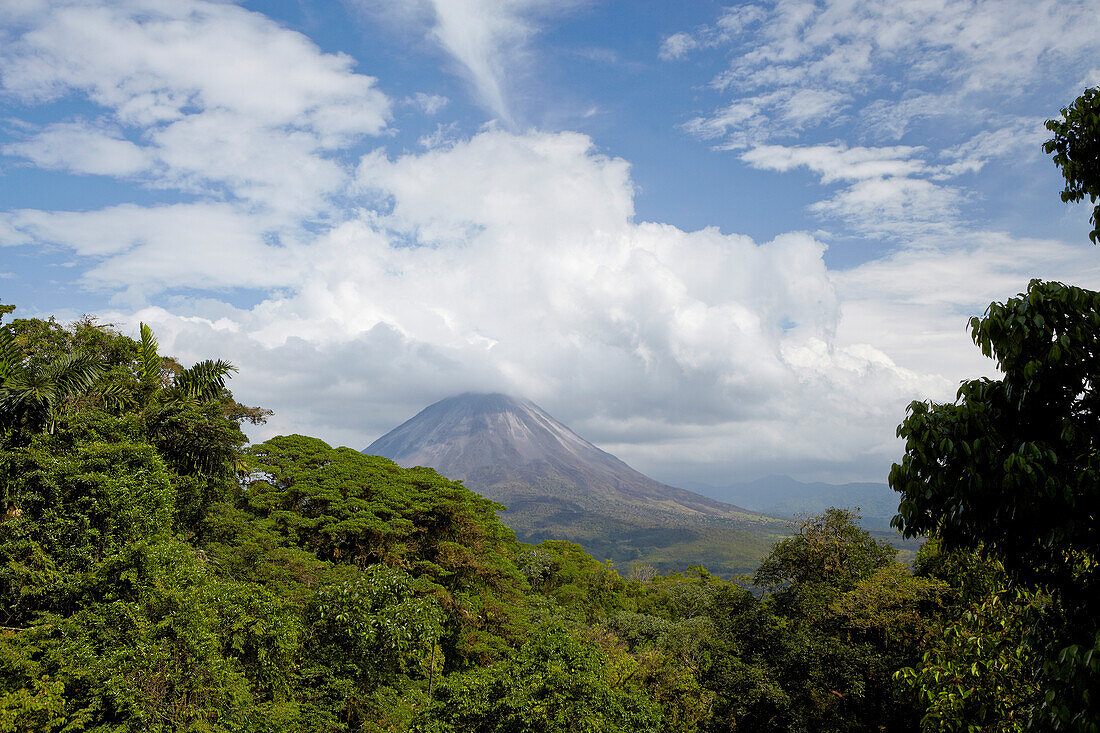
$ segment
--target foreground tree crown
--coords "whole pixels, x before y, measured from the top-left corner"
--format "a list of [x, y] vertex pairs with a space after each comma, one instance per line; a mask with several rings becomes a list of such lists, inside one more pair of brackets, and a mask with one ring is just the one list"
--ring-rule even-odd
[[[1060, 283], [1034, 280], [1016, 297], [990, 305], [983, 316], [970, 319], [971, 336], [984, 355], [995, 360], [1003, 378], [963, 381], [953, 403], [913, 402], [896, 434], [905, 440], [905, 457], [890, 470], [890, 485], [902, 495], [894, 525], [907, 536], [932, 535], [949, 551], [976, 551], [1003, 567], [1013, 596], [994, 594], [955, 627], [957, 639], [987, 639], [973, 629], [995, 627], [1014, 653], [1001, 657], [1000, 672], [1016, 665], [1017, 682], [1025, 674], [1042, 695], [1037, 700], [1023, 693], [1017, 699], [1022, 715], [998, 707], [1015, 722], [1006, 729], [1100, 731], [1100, 700], [1092, 692], [1100, 688], [1100, 627], [1094, 614], [1100, 595], [1100, 293]], [[1056, 135], [1043, 146], [1067, 179], [1062, 201], [1100, 198], [1100, 90], [1089, 89], [1046, 126]], [[970, 652], [957, 643], [949, 658], [908, 674], [931, 700], [946, 700], [940, 678]], [[1093, 211], [1090, 239], [1097, 244], [1100, 233], [1099, 206]], [[991, 664], [998, 653], [988, 642], [983, 662]]]

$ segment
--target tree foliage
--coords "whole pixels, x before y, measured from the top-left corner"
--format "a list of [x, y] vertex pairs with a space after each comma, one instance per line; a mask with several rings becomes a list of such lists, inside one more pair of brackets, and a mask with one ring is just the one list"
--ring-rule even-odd
[[905, 457], [890, 473], [891, 485], [904, 496], [896, 523], [908, 536], [933, 532], [949, 547], [982, 547], [1002, 558], [1009, 572], [1021, 578], [1047, 584], [1073, 595], [1092, 587], [1099, 528], [1100, 488], [1096, 447], [1100, 432], [1100, 397], [1095, 380], [1100, 373], [1100, 294], [1071, 286], [1034, 280], [1025, 292], [1003, 303], [992, 303], [983, 318], [971, 319], [972, 336], [985, 355], [993, 357], [1004, 376], [998, 380], [982, 379], [963, 382], [954, 404], [913, 403], [897, 434], [906, 440]]
[[551, 625], [532, 629], [530, 638], [513, 658], [498, 664], [454, 677], [441, 688], [439, 701], [425, 713], [414, 730], [424, 733], [509, 733], [515, 731], [546, 733], [655, 733], [662, 730], [660, 710], [642, 690], [613, 686], [605, 674], [606, 659], [597, 647], [588, 644], [567, 630]]
[[[942, 638], [928, 650], [918, 668], [904, 670], [903, 677], [928, 700], [928, 729], [1100, 731], [1100, 629], [1094, 611], [1100, 592], [1097, 571], [1100, 560], [1100, 480], [1097, 451], [1100, 440], [1100, 293], [1058, 283], [1033, 280], [1018, 297], [990, 305], [983, 317], [970, 320], [972, 338], [986, 356], [993, 358], [1004, 377], [963, 382], [952, 404], [913, 403], [897, 434], [906, 440], [905, 458], [891, 470], [890, 483], [903, 497], [894, 523], [908, 535], [932, 533], [947, 557], [979, 552], [985, 562], [1003, 571], [1003, 585], [992, 591], [973, 587], [983, 574], [968, 574], [969, 600], [961, 615], [944, 626]], [[1046, 123], [1055, 136], [1044, 145], [1067, 182], [1060, 196], [1065, 202], [1100, 198], [1100, 89], [1088, 89], [1056, 119]], [[1090, 238], [1100, 242], [1100, 207], [1094, 208]]]
[[16, 346], [16, 340], [7, 327], [0, 327], [0, 425], [15, 426], [53, 431], [61, 412], [78, 398], [88, 392], [104, 372], [103, 364], [89, 353], [78, 352], [65, 354], [44, 363], [34, 363], [24, 357]]
[[[891, 486], [903, 495], [895, 524], [907, 534], [934, 533], [948, 550], [978, 550], [1002, 562], [1009, 580], [1050, 595], [1051, 603], [1029, 620], [1027, 638], [1018, 640], [1020, 652], [1046, 694], [1033, 708], [1030, 725], [1037, 730], [1093, 730], [1100, 713], [1100, 703], [1085, 692], [1100, 685], [1100, 632], [1089, 607], [1096, 602], [1100, 503], [1097, 445], [1100, 438], [1100, 395], [1096, 391], [1100, 369], [1100, 294], [1071, 286], [1033, 280], [1026, 291], [1003, 303], [992, 303], [982, 318], [971, 319], [972, 338], [985, 354], [995, 359], [1004, 377], [963, 382], [954, 404], [913, 403], [897, 434], [906, 440], [906, 454], [890, 473]], [[988, 598], [962, 625], [985, 624], [994, 602]], [[991, 665], [999, 664], [993, 642], [987, 642]], [[966, 652], [956, 648], [956, 659], [968, 659]], [[998, 622], [1013, 623], [1002, 614]]]
[[[1069, 106], [1061, 110], [1062, 119], [1058, 120], [1047, 120], [1046, 127], [1055, 135], [1044, 144], [1044, 152], [1053, 155], [1053, 161], [1060, 168], [1067, 185], [1061, 193], [1062, 202], [1080, 202], [1087, 196], [1094, 205], [1100, 197], [1100, 88], [1089, 88]], [[1095, 205], [1091, 219], [1094, 229], [1088, 234], [1093, 244], [1100, 243], [1100, 205]]]

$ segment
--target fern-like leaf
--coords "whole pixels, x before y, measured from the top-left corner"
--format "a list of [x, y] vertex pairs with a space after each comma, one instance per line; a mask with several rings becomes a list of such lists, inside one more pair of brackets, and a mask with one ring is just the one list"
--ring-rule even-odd
[[143, 389], [147, 394], [156, 391], [160, 386], [162, 359], [158, 353], [158, 342], [148, 325], [143, 322], [139, 325], [140, 337], [140, 366], [141, 370], [140, 379]]
[[203, 402], [216, 399], [224, 388], [226, 380], [232, 372], [236, 372], [237, 368], [225, 360], [207, 360], [198, 363], [178, 374], [175, 380], [175, 386], [189, 398]]

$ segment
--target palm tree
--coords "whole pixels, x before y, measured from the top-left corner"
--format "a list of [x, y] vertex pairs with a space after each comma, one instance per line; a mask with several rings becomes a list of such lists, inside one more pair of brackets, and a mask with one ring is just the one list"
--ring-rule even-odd
[[96, 384], [107, 372], [105, 366], [93, 356], [79, 352], [65, 355], [43, 363], [32, 363], [19, 351], [9, 327], [0, 327], [0, 426], [20, 426], [53, 432], [61, 411], [80, 397], [94, 390], [97, 399], [120, 408], [135, 407], [153, 416], [172, 410], [188, 407], [195, 408], [216, 400], [222, 395], [226, 380], [237, 368], [225, 360], [207, 360], [178, 371], [169, 378], [164, 359], [158, 353], [158, 343], [148, 325], [141, 323], [137, 389], [121, 383]]
[[214, 476], [240, 469], [241, 456], [235, 445], [240, 432], [235, 423], [222, 419], [211, 419], [210, 410], [226, 396], [225, 382], [237, 368], [225, 360], [206, 360], [172, 373], [172, 367], [158, 353], [158, 343], [149, 326], [141, 322], [138, 364], [138, 388], [136, 405], [141, 411], [151, 436], [167, 460], [180, 471]]
[[53, 433], [60, 411], [88, 391], [105, 372], [103, 364], [88, 354], [78, 353], [68, 354], [41, 364], [29, 364], [18, 350], [9, 328], [0, 328], [0, 427], [24, 426], [33, 429], [45, 428], [48, 432]]
[[206, 360], [195, 364], [189, 368], [178, 371], [171, 379], [167, 381], [164, 360], [158, 353], [158, 343], [148, 325], [140, 323], [139, 384], [140, 399], [143, 406], [150, 407], [156, 404], [168, 406], [198, 405], [218, 399], [222, 394], [226, 380], [237, 368], [225, 360]]

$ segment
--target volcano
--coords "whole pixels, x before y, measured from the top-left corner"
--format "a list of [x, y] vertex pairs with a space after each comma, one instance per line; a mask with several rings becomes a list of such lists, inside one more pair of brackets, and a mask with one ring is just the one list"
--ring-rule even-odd
[[367, 447], [363, 453], [384, 456], [405, 467], [426, 466], [449, 478], [461, 480], [470, 488], [508, 508], [500, 515], [522, 541], [533, 543], [548, 539], [565, 539], [579, 543], [592, 554], [622, 563], [646, 562], [665, 570], [695, 564], [722, 565], [724, 569], [740, 571], [749, 567], [767, 549], [766, 542], [783, 532], [774, 519], [651, 479], [581, 437], [532, 402], [501, 394], [469, 394], [451, 397], [432, 404]]

